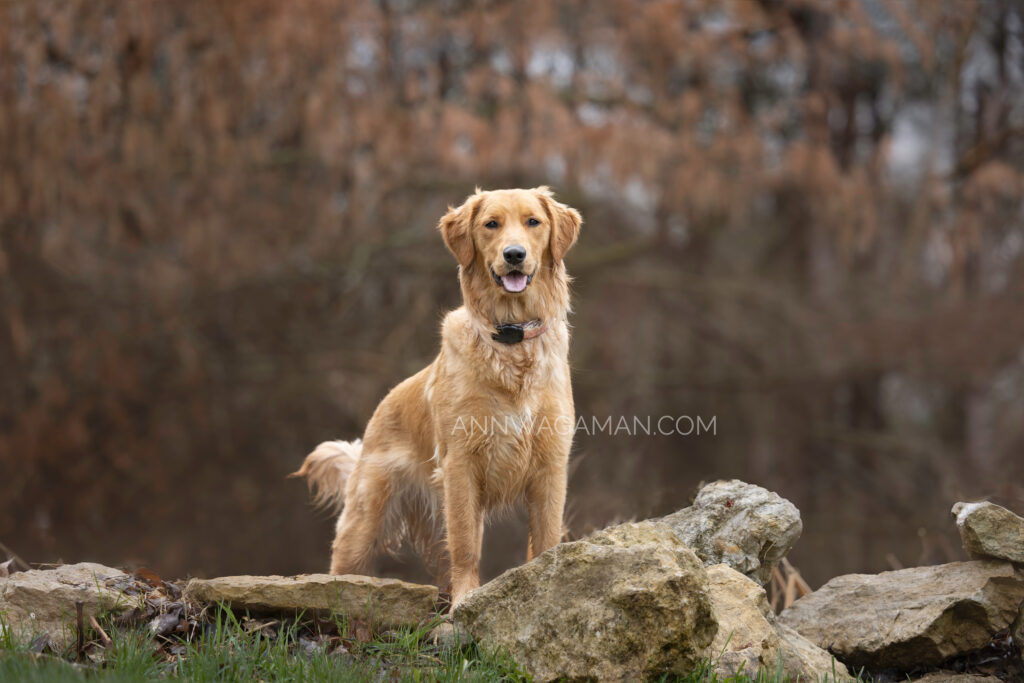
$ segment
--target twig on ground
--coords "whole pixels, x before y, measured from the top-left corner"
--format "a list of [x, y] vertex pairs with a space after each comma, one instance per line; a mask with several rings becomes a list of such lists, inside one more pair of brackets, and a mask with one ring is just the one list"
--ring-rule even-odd
[[77, 628], [77, 660], [80, 661], [84, 658], [84, 646], [85, 642], [84, 635], [84, 615], [83, 611], [84, 605], [80, 600], [75, 603], [76, 608]]
[[797, 599], [811, 592], [811, 588], [802, 577], [797, 569], [789, 562], [787, 558], [783, 558], [780, 563], [773, 570], [769, 584], [766, 588], [769, 594], [771, 607], [776, 613], [788, 607]]
[[94, 616], [90, 616], [89, 621], [90, 625], [99, 635], [104, 647], [108, 648], [112, 646], [112, 640], [99, 624]]

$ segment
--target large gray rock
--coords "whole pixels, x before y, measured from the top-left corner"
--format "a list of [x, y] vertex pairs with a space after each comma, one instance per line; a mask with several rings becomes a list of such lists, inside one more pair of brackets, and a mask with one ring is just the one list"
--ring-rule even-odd
[[635, 680], [667, 674], [688, 675], [706, 655], [716, 630], [708, 590], [708, 578], [699, 559], [668, 528], [648, 522], [616, 526], [582, 540], [560, 544], [525, 565], [510, 570], [471, 593], [454, 611], [454, 623], [480, 642], [506, 650], [538, 681], [560, 679]]
[[691, 548], [706, 565], [725, 563], [762, 585], [769, 581], [773, 570], [798, 539], [802, 531], [802, 524], [798, 510], [793, 504], [778, 495], [763, 488], [736, 480], [713, 482], [700, 490], [692, 506], [653, 521], [670, 526], [681, 539], [685, 546]]
[[923, 666], [936, 666], [949, 657], [984, 647], [995, 634], [1013, 621], [1024, 598], [1024, 572], [1008, 562], [990, 560], [963, 562], [885, 572], [875, 575], [847, 575], [834, 578], [816, 591], [798, 600], [780, 615], [780, 620], [819, 646], [832, 652], [847, 665], [855, 667], [908, 669]]
[[1003, 507], [987, 502], [966, 503], [960, 501], [952, 509], [964, 548], [972, 558], [978, 559], [989, 558], [1003, 559], [1024, 565], [1024, 519]]
[[824, 651], [791, 629], [777, 622], [764, 590], [760, 585], [726, 565], [718, 564], [707, 568], [711, 598], [716, 619], [719, 627], [710, 651], [716, 675], [723, 680], [741, 673], [755, 677], [759, 669], [765, 669], [774, 674], [781, 662], [783, 673], [793, 681], [842, 681], [850, 678], [847, 668]]
[[6, 578], [0, 578], [0, 612], [7, 627], [17, 635], [28, 636], [46, 632], [58, 647], [66, 646], [76, 638], [76, 602], [83, 602], [83, 619], [136, 606], [139, 599], [123, 595], [118, 588], [128, 576], [120, 570], [93, 563], [80, 563], [47, 570], [32, 570], [13, 574]]
[[381, 624], [414, 626], [430, 618], [436, 603], [438, 592], [436, 587], [409, 583], [399, 580], [353, 575], [312, 574], [289, 577], [277, 576], [230, 576], [206, 580], [196, 579], [190, 580], [184, 592], [184, 599], [193, 604], [227, 603], [234, 609], [244, 609], [257, 614], [323, 610], [347, 615]]

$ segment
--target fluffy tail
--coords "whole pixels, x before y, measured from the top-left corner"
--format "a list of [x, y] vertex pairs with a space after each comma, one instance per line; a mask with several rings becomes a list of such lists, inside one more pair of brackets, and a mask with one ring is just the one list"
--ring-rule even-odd
[[362, 443], [360, 438], [350, 442], [342, 441], [330, 441], [321, 443], [314, 451], [307, 456], [301, 468], [288, 476], [293, 477], [306, 477], [315, 505], [339, 510], [343, 506], [346, 484], [353, 471], [362, 451]]

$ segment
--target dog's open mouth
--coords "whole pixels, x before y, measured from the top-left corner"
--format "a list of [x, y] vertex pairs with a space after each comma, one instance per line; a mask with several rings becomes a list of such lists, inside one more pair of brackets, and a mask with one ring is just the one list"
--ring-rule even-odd
[[492, 270], [492, 275], [496, 283], [502, 286], [507, 292], [514, 293], [519, 293], [525, 290], [532, 281], [533, 275], [527, 275], [519, 271], [512, 271], [500, 276]]

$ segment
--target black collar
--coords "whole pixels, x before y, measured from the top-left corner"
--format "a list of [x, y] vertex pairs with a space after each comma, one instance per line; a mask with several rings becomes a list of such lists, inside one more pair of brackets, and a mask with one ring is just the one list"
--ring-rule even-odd
[[534, 338], [544, 333], [547, 328], [545, 324], [537, 318], [523, 323], [500, 323], [495, 325], [496, 331], [491, 335], [492, 339], [500, 343], [511, 345], [520, 343], [525, 340]]

